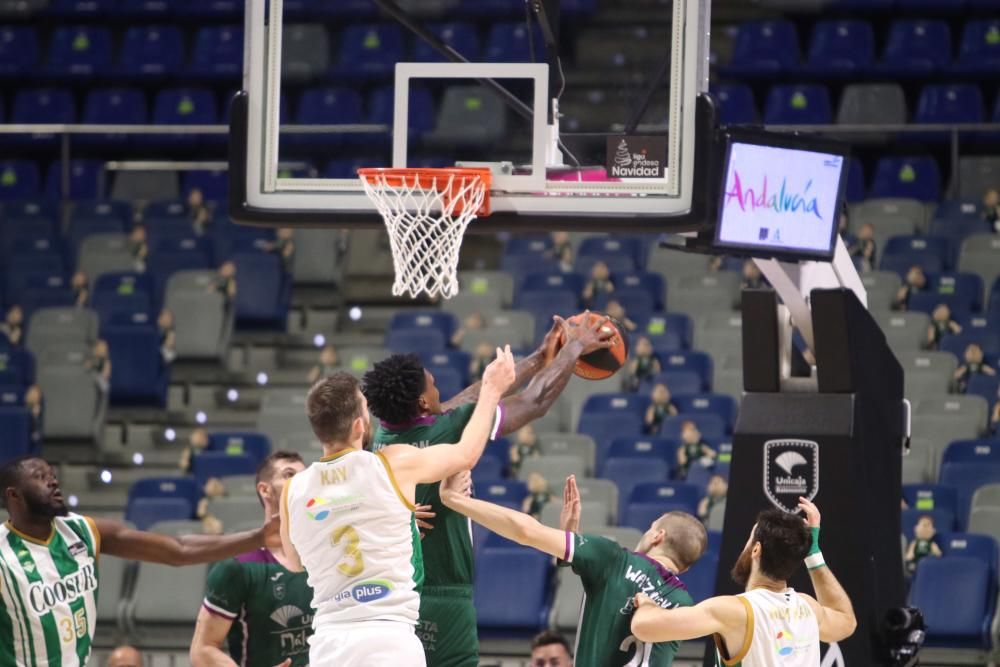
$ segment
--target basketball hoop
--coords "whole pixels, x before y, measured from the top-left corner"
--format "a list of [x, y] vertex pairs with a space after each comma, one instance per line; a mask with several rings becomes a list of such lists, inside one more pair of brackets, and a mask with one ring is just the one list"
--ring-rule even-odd
[[395, 272], [392, 294], [398, 296], [408, 293], [412, 298], [424, 293], [431, 297], [451, 298], [458, 293], [457, 267], [462, 238], [469, 223], [477, 217], [489, 215], [491, 173], [489, 169], [449, 168], [364, 168], [357, 170], [366, 192], [382, 216], [389, 234]]

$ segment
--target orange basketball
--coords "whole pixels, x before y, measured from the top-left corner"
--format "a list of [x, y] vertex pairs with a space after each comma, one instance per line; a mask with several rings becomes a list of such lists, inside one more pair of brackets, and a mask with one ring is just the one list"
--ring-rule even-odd
[[[601, 380], [611, 377], [624, 365], [628, 357], [629, 343], [623, 327], [618, 321], [602, 313], [590, 312], [588, 321], [592, 326], [595, 321], [608, 320], [604, 326], [612, 329], [614, 334], [611, 348], [600, 349], [580, 357], [575, 365], [574, 372], [578, 377], [589, 380]], [[565, 320], [569, 326], [579, 326], [588, 315], [584, 313], [580, 313]], [[561, 345], [566, 341], [562, 336]]]

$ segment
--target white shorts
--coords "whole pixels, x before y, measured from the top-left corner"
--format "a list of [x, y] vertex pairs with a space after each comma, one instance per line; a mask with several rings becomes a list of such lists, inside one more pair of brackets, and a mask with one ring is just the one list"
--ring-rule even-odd
[[414, 626], [404, 623], [388, 621], [372, 621], [368, 622], [320, 627], [310, 639], [310, 667], [426, 667], [423, 647], [415, 632]]

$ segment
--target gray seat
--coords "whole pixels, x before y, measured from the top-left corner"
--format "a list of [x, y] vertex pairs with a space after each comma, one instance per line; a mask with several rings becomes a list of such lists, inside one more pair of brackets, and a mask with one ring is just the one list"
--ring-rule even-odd
[[519, 479], [527, 481], [532, 473], [539, 473], [547, 480], [550, 489], [555, 493], [562, 489], [564, 481], [568, 475], [576, 475], [579, 479], [585, 476], [585, 463], [582, 458], [574, 455], [553, 455], [527, 459], [522, 462], [518, 475]]
[[[288, 434], [296, 434], [310, 430], [310, 425], [305, 413], [285, 410], [270, 412], [262, 411], [258, 414], [255, 426], [256, 430], [268, 436], [273, 443], [281, 443]], [[304, 457], [306, 453], [300, 451]]]
[[991, 507], [1000, 508], [1000, 484], [987, 484], [977, 488], [973, 495], [971, 506], [973, 509], [979, 507]]
[[992, 285], [1000, 275], [1000, 235], [990, 234], [977, 234], [966, 238], [962, 244], [958, 264], [958, 271], [980, 274], [983, 279], [985, 290], [984, 298], [988, 298]]
[[897, 351], [896, 355], [903, 368], [907, 398], [916, 399], [947, 393], [957, 366], [957, 359], [951, 353], [930, 351], [918, 352], [909, 352]]
[[726, 501], [714, 505], [709, 512], [708, 518], [706, 522], [706, 528], [710, 531], [715, 531], [720, 532], [724, 529], [724, 525], [726, 508]]
[[121, 171], [116, 174], [112, 187], [110, 199], [114, 201], [132, 201], [143, 202], [173, 200], [177, 200], [181, 198], [177, 171], [168, 170], [157, 170], [155, 171]]
[[123, 234], [97, 234], [86, 237], [81, 244], [78, 257], [78, 269], [86, 273], [93, 285], [99, 275], [106, 272], [131, 271], [135, 269], [135, 260], [129, 249], [127, 237]]
[[681, 312], [696, 318], [716, 311], [731, 311], [738, 302], [740, 286], [740, 276], [732, 272], [718, 272], [697, 276], [683, 277], [668, 285], [668, 302], [671, 312]]
[[850, 230], [854, 233], [865, 223], [871, 223], [875, 230], [875, 237], [880, 252], [885, 247], [884, 240], [892, 236], [926, 232], [929, 223], [927, 207], [921, 201], [902, 198], [878, 198], [870, 199], [851, 207], [849, 219]]
[[488, 295], [497, 295], [501, 306], [508, 307], [512, 304], [514, 284], [513, 278], [509, 273], [502, 271], [460, 271], [459, 274], [460, 292], [469, 293], [481, 296], [492, 303], [494, 298]]
[[210, 289], [216, 278], [216, 272], [209, 270], [186, 270], [176, 272], [170, 276], [169, 284], [176, 290], [191, 291], [206, 291]]
[[497, 94], [481, 86], [471, 86], [453, 85], [446, 88], [437, 118], [435, 129], [426, 136], [425, 140], [431, 145], [454, 145], [485, 148], [504, 140], [507, 128], [506, 107]]
[[488, 315], [484, 314], [486, 321], [485, 327], [481, 330], [467, 331], [459, 346], [464, 351], [473, 353], [478, 345], [484, 342], [489, 344], [493, 347], [510, 344], [512, 348], [524, 348], [531, 347], [534, 341], [535, 331], [535, 323], [531, 314], [523, 311], [500, 311]]
[[[593, 501], [581, 501], [581, 508], [580, 531], [585, 532], [594, 532], [605, 529], [608, 524], [604, 503], [594, 499]], [[543, 525], [559, 528], [560, 515], [562, 508], [562, 502], [555, 499], [544, 506], [539, 520]]]
[[898, 274], [886, 271], [874, 271], [861, 274], [861, 280], [866, 290], [868, 298], [868, 308], [874, 313], [886, 312], [891, 306], [902, 282]]
[[228, 347], [233, 327], [233, 309], [226, 307], [226, 298], [218, 292], [199, 287], [187, 287], [193, 281], [200, 281], [205, 272], [198, 271], [194, 277], [185, 276], [183, 271], [175, 274], [168, 279], [165, 295], [165, 305], [173, 312], [175, 328], [175, 350], [179, 359], [222, 359]]
[[295, 251], [292, 271], [294, 282], [298, 284], [327, 284], [339, 282], [341, 277], [340, 267], [341, 231], [332, 229], [313, 229], [297, 228], [294, 232]]
[[589, 397], [602, 391], [601, 383], [590, 381], [574, 376], [570, 380], [563, 392], [562, 397], [567, 403], [567, 413], [569, 431], [576, 431], [583, 407]]
[[712, 354], [713, 357], [728, 354], [742, 355], [742, 314], [738, 312], [726, 312], [710, 313], [699, 319], [694, 331], [694, 348]]
[[921, 312], [876, 312], [872, 313], [885, 335], [890, 348], [897, 353], [918, 353], [926, 342], [930, 316]]
[[990, 506], [972, 507], [969, 515], [967, 532], [989, 535], [1000, 542], [1000, 507]]
[[[843, 125], [893, 125], [907, 123], [908, 113], [904, 92], [901, 86], [894, 84], [854, 84], [846, 86], [841, 96], [836, 119], [837, 123]], [[851, 135], [851, 141], [886, 141], [888, 135]]]
[[568, 633], [576, 632], [581, 615], [584, 595], [582, 580], [568, 567], [558, 568], [556, 590], [549, 625], [557, 631]]
[[928, 482], [931, 478], [928, 472], [931, 466], [927, 452], [923, 450], [919, 451], [911, 449], [911, 452], [907, 455], [902, 457], [902, 484], [922, 484]]
[[922, 398], [917, 403], [914, 410], [916, 416], [940, 417], [945, 418], [959, 418], [967, 421], [976, 428], [978, 434], [984, 434], [988, 425], [989, 405], [983, 397], [975, 395], [944, 395], [935, 397]]
[[253, 498], [256, 500], [257, 496], [256, 483], [255, 475], [226, 475], [223, 480], [228, 497]]
[[708, 271], [708, 258], [703, 255], [665, 248], [653, 243], [647, 256], [647, 271], [661, 274], [667, 279], [669, 288], [672, 280], [688, 277], [702, 276]]
[[189, 645], [194, 622], [203, 599], [208, 565], [202, 564], [185, 567], [182, 576], [177, 576], [177, 570], [169, 566], [150, 563], [139, 563], [134, 591], [127, 614], [130, 634], [141, 642], [155, 639], [157, 646], [168, 648], [182, 648]]
[[[940, 455], [952, 441], [964, 439], [975, 439], [978, 434], [975, 425], [968, 423], [963, 417], [915, 416], [912, 420], [912, 433], [929, 443], [932, 451], [936, 453], [938, 460], [933, 461], [935, 469], [939, 468], [939, 461]], [[922, 445], [924, 449], [928, 445]]]
[[573, 430], [570, 421], [570, 402], [563, 392], [556, 400], [546, 413], [541, 417], [533, 422], [532, 424], [537, 432], [544, 432], [565, 433]]
[[294, 388], [269, 388], [263, 395], [261, 401], [261, 412], [296, 411], [304, 414], [307, 392], [302, 389]]
[[359, 377], [369, 370], [377, 362], [389, 356], [390, 352], [386, 348], [367, 346], [343, 346], [338, 349], [338, 355], [343, 370]]
[[58, 342], [46, 345], [37, 358], [39, 368], [72, 366], [73, 367], [82, 366], [88, 357], [91, 346], [78, 342]]
[[286, 434], [276, 441], [276, 449], [284, 449], [298, 452], [303, 458], [307, 465], [318, 458], [322, 457], [323, 453], [322, 445], [311, 431], [299, 431]]
[[234, 496], [214, 498], [209, 501], [207, 508], [207, 513], [221, 521], [225, 531], [231, 532], [235, 526], [249, 522], [260, 517], [261, 506], [256, 497]]
[[471, 315], [479, 313], [485, 318], [497, 314], [503, 310], [500, 300], [500, 295], [496, 293], [487, 293], [482, 295], [465, 292], [459, 292], [458, 294], [442, 303], [442, 310], [453, 315], [461, 322]]
[[99, 321], [96, 312], [88, 308], [60, 307], [38, 309], [31, 317], [25, 345], [37, 356], [51, 343], [77, 343], [88, 348], [97, 338]]
[[598, 501], [605, 506], [608, 526], [617, 524], [618, 490], [617, 486], [612, 480], [589, 478], [577, 478], [577, 484], [582, 502], [589, 501]]
[[583, 460], [588, 474], [592, 473], [595, 465], [596, 449], [596, 444], [590, 436], [583, 434], [543, 433], [537, 435], [540, 450], [543, 456], [556, 455], [566, 455], [575, 456]]
[[959, 182], [957, 190], [957, 198], [978, 201], [982, 199], [984, 193], [989, 189], [1000, 187], [1000, 157], [994, 156], [968, 156], [959, 159]]
[[110, 555], [102, 554], [98, 561], [98, 571], [100, 583], [100, 595], [98, 595], [97, 608], [98, 622], [103, 636], [112, 635], [117, 641], [120, 633], [120, 620], [126, 603], [125, 596], [127, 589], [126, 577], [134, 574], [134, 567], [131, 562]]
[[911, 438], [910, 445], [910, 454], [904, 458], [904, 469], [906, 459], [915, 457], [926, 464], [924, 475], [928, 481], [934, 482], [937, 478], [942, 448], [931, 439], [915, 433]]
[[330, 65], [330, 49], [329, 36], [324, 26], [315, 24], [292, 24], [283, 26], [281, 50], [281, 76], [283, 81], [300, 83], [312, 80], [326, 73]]
[[84, 439], [100, 442], [107, 405], [107, 394], [100, 391], [91, 371], [81, 365], [71, 366], [48, 366], [40, 367], [37, 374], [37, 382], [47, 405], [43, 413], [43, 434], [46, 439]]

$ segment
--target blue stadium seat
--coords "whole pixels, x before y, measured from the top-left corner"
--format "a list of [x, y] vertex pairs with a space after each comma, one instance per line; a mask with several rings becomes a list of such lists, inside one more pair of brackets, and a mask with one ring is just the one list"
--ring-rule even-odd
[[666, 461], [641, 458], [628, 457], [624, 458], [608, 458], [605, 462], [601, 477], [610, 480], [616, 483], [619, 493], [619, 517], [625, 518], [625, 511], [631, 496], [632, 490], [639, 484], [650, 482], [660, 483], [669, 481], [670, 467]]
[[617, 291], [634, 290], [644, 290], [653, 300], [653, 309], [660, 311], [665, 310], [667, 285], [664, 277], [657, 273], [644, 273], [637, 273], [621, 274], [613, 276]]
[[387, 331], [398, 329], [432, 329], [438, 331], [447, 341], [451, 337], [458, 325], [454, 316], [450, 313], [438, 311], [410, 311], [397, 313], [391, 318]]
[[[42, 88], [19, 91], [15, 96], [10, 118], [11, 123], [39, 123], [68, 124], [75, 123], [77, 119], [75, 101], [71, 92], [65, 89]], [[43, 134], [7, 137], [5, 141], [12, 144], [45, 145], [55, 145], [57, 139], [56, 135]]]
[[939, 533], [936, 539], [944, 556], [965, 556], [977, 558], [989, 564], [995, 582], [998, 572], [998, 566], [1000, 566], [1000, 552], [996, 541], [993, 537], [981, 534], [965, 533]]
[[472, 471], [472, 476], [473, 482], [477, 487], [487, 481], [499, 479], [503, 478], [504, 468], [504, 464], [498, 459], [494, 457], [482, 457]]
[[439, 351], [421, 350], [417, 351], [425, 368], [432, 373], [436, 373], [442, 369], [447, 369], [455, 371], [462, 375], [463, 381], [467, 380], [466, 375], [468, 371], [471, 358], [469, 354], [460, 350], [449, 349]]
[[921, 12], [940, 13], [944, 12], [949, 13], [958, 13], [965, 9], [966, 0], [897, 0], [897, 7], [901, 12], [910, 13]]
[[[296, 123], [304, 125], [343, 124], [357, 124], [365, 122], [362, 97], [355, 89], [324, 87], [306, 89], [302, 94], [297, 108]], [[321, 145], [332, 146], [358, 142], [357, 135], [331, 134], [311, 134], [309, 135], [293, 135], [291, 143], [297, 146]]]
[[768, 124], [828, 124], [832, 122], [832, 112], [829, 94], [825, 86], [813, 84], [807, 85], [777, 85], [772, 87], [765, 104], [764, 122]]
[[730, 467], [730, 463], [717, 463], [707, 466], [700, 462], [695, 463], [697, 464], [689, 466], [685, 480], [687, 483], [696, 486], [702, 496], [707, 495], [707, 488], [710, 481], [713, 476], [718, 475], [727, 480], [729, 479]]
[[786, 20], [762, 20], [742, 23], [739, 27], [735, 41], [730, 65], [721, 69], [737, 75], [751, 76], [764, 75], [770, 76], [798, 71], [800, 64], [800, 52], [798, 36], [794, 24]]
[[39, 58], [39, 49], [37, 32], [33, 26], [9, 26], [0, 26], [0, 76], [7, 77], [15, 77], [22, 76], [31, 72], [36, 68]]
[[193, 507], [201, 496], [201, 492], [192, 477], [156, 477], [152, 476], [138, 480], [131, 485], [128, 492], [128, 501], [129, 505], [139, 498], [179, 498], [187, 501]]
[[463, 0], [457, 11], [462, 16], [480, 17], [517, 16], [521, 7], [520, 3], [515, 0]]
[[230, 475], [251, 475], [255, 474], [258, 463], [256, 458], [248, 454], [231, 454], [226, 451], [206, 451], [194, 456], [192, 460], [192, 472], [199, 490], [203, 489], [206, 482], [212, 477], [221, 478]]
[[115, 0], [50, 0], [47, 9], [47, 13], [56, 16], [77, 19], [104, 16], [114, 10]]
[[[978, 123], [985, 122], [985, 113], [982, 92], [977, 84], [929, 84], [922, 89], [916, 111], [912, 122], [926, 124], [945, 124]], [[948, 133], [941, 133], [941, 138], [948, 139]], [[920, 135], [920, 139], [925, 140], [928, 135]]]
[[518, 480], [510, 480], [496, 479], [477, 483], [475, 490], [476, 497], [494, 503], [520, 511], [524, 499], [529, 493], [525, 482]]
[[603, 467], [606, 460], [611, 458], [620, 459], [628, 458], [649, 459], [666, 462], [671, 468], [676, 460], [676, 441], [661, 437], [633, 436], [597, 442], [597, 470], [603, 472]]
[[[122, 218], [112, 214], [102, 215], [81, 211], [78, 206], [74, 211], [70, 220], [66, 241], [69, 257], [76, 257], [81, 243], [87, 237], [94, 234], [111, 233], [125, 234], [125, 224]], [[111, 211], [111, 207], [109, 203], [106, 210]], [[97, 210], [94, 206], [92, 210]]]
[[573, 315], [579, 310], [580, 294], [569, 290], [521, 290], [515, 297], [515, 309], [531, 312], [539, 323], [549, 322], [542, 327], [536, 327], [536, 332], [542, 332], [547, 331], [550, 325], [552, 315], [557, 314], [567, 317]]
[[12, 384], [10, 385], [0, 385], [0, 407], [23, 407], [23, 403], [24, 395], [26, 391], [26, 386]]
[[183, 17], [210, 18], [214, 19], [223, 18], [234, 18], [242, 16], [246, 4], [241, 0], [181, 0], [177, 9], [179, 15]]
[[957, 508], [957, 495], [955, 489], [949, 486], [934, 484], [907, 484], [902, 486], [902, 496], [911, 510], [926, 511], [937, 509], [948, 511], [954, 514]]
[[753, 124], [757, 122], [758, 116], [752, 88], [748, 84], [736, 83], [728, 84], [713, 84], [711, 90], [719, 104], [719, 122], [724, 125], [730, 125]]
[[125, 519], [134, 525], [139, 530], [147, 530], [153, 525], [162, 521], [185, 520], [191, 520], [194, 513], [194, 507], [189, 501], [179, 498], [147, 498], [143, 497], [130, 502], [126, 509]]
[[689, 316], [678, 313], [656, 313], [648, 322], [642, 334], [649, 338], [656, 349], [668, 353], [678, 350], [690, 348], [693, 335], [693, 324]]
[[207, 88], [169, 88], [160, 91], [155, 98], [153, 117], [153, 123], [186, 125], [197, 124], [215, 124], [219, 118], [214, 94]]
[[620, 253], [596, 254], [582, 255], [578, 254], [574, 263], [574, 271], [583, 274], [589, 278], [593, 267], [598, 262], [602, 262], [606, 264], [612, 274], [625, 273], [630, 273], [637, 270], [637, 264], [634, 257], [629, 253]]
[[25, 407], [16, 406], [0, 405], [0, 442], [4, 442], [2, 454], [0, 454], [0, 462], [32, 453], [32, 446], [31, 435], [32, 429], [30, 413]]
[[578, 296], [573, 302], [578, 301], [587, 279], [583, 274], [574, 272], [566, 273], [556, 271], [530, 272], [524, 276], [514, 296], [515, 305], [520, 303], [520, 296], [521, 292], [568, 291]]
[[920, 265], [927, 271], [933, 273], [940, 273], [942, 269], [948, 268], [950, 263], [948, 255], [949, 245], [946, 239], [938, 237], [906, 235], [890, 237], [882, 251], [881, 269], [885, 270], [896, 271], [904, 275], [909, 268], [914, 265]]
[[719, 556], [718, 551], [709, 551], [704, 554], [690, 569], [683, 574], [683, 582], [696, 605], [714, 595], [717, 571], [719, 562]]
[[205, 200], [209, 202], [223, 202], [227, 200], [228, 194], [228, 172], [224, 170], [192, 170], [182, 173], [181, 183], [182, 197], [186, 198], [195, 187], [200, 190]]
[[951, 54], [951, 40], [948, 25], [943, 21], [915, 20], [897, 20], [891, 24], [885, 50], [878, 69], [885, 74], [897, 76], [924, 75], [942, 70], [950, 64]]
[[582, 409], [577, 432], [591, 436], [597, 442], [610, 441], [618, 437], [642, 435], [642, 417], [650, 401], [647, 397], [631, 394], [594, 394], [587, 398]]
[[954, 264], [959, 253], [962, 243], [966, 238], [975, 234], [987, 234], [992, 232], [989, 223], [977, 214], [970, 215], [948, 214], [942, 215], [939, 211], [931, 222], [929, 230], [929, 235], [945, 237], [949, 245], [949, 255], [952, 259]]
[[24, 308], [26, 320], [37, 309], [47, 307], [73, 306], [73, 294], [69, 287], [69, 283], [64, 274], [61, 270], [55, 271], [35, 270], [37, 271], [12, 273], [8, 273], [7, 295], [9, 303], [18, 303]]
[[146, 271], [153, 281], [153, 293], [157, 298], [157, 304], [163, 295], [169, 277], [175, 272], [185, 270], [206, 270], [211, 268], [212, 251], [209, 239], [189, 237], [162, 239], [151, 249], [146, 264]]
[[91, 307], [98, 313], [102, 325], [110, 321], [112, 315], [116, 313], [143, 313], [152, 316], [152, 312], [154, 288], [152, 279], [147, 273], [125, 272], [108, 272], [97, 277], [91, 299]]
[[108, 29], [100, 27], [78, 26], [63, 26], [55, 29], [50, 40], [47, 69], [52, 74], [62, 77], [89, 77], [107, 72], [111, 67], [112, 51], [111, 37]]
[[[636, 237], [620, 235], [589, 237], [582, 240], [577, 250], [577, 257], [595, 257], [603, 259], [611, 255], [624, 255], [630, 257], [636, 268], [631, 270], [641, 269], [648, 251], [648, 245], [644, 243], [642, 239]], [[620, 270], [613, 273], [626, 273]]]
[[206, 452], [220, 452], [232, 456], [249, 456], [257, 465], [271, 453], [271, 442], [267, 435], [257, 432], [241, 432], [237, 431], [231, 432], [214, 432], [209, 434], [209, 442]]
[[726, 425], [727, 432], [731, 432], [736, 420], [738, 407], [734, 398], [724, 394], [699, 394], [689, 395], [673, 395], [673, 400], [679, 411], [685, 414], [696, 414], [700, 413], [713, 414], [721, 418]]
[[655, 298], [646, 290], [642, 288], [616, 288], [613, 293], [600, 295], [595, 298], [590, 306], [593, 311], [606, 312], [611, 301], [616, 301], [625, 311], [627, 318], [636, 323], [640, 331], [646, 327], [655, 310]]
[[676, 351], [665, 354], [657, 353], [663, 372], [691, 371], [698, 374], [701, 379], [701, 389], [694, 392], [682, 392], [678, 389], [674, 389], [674, 393], [693, 393], [710, 392], [713, 378], [713, 360], [707, 353], [696, 351]]
[[1000, 464], [1000, 437], [995, 438], [986, 438], [970, 440], [957, 440], [950, 443], [945, 449], [942, 455], [942, 463], [982, 463], [987, 465]]
[[[663, 383], [675, 394], [696, 394], [705, 391], [702, 377], [699, 372], [690, 370], [668, 370], [655, 375], [652, 379], [644, 383], [639, 392], [649, 395], [656, 384]], [[664, 354], [657, 347], [657, 356], [663, 358]], [[672, 354], [676, 351], [671, 349], [668, 354]]]
[[[94, 200], [104, 198], [100, 187], [104, 179], [104, 162], [99, 160], [91, 160], [75, 159], [70, 161], [68, 173], [68, 198], [74, 200]], [[47, 196], [54, 200], [62, 199], [62, 163], [54, 162], [50, 164], [46, 181], [46, 190]]]
[[146, 79], [170, 76], [178, 72], [183, 64], [185, 53], [181, 31], [175, 26], [159, 25], [155, 26], [132, 26], [125, 33], [117, 70], [120, 76], [129, 77], [138, 77]]
[[933, 202], [940, 199], [941, 189], [941, 180], [939, 168], [935, 159], [931, 157], [885, 157], [878, 160], [870, 194], [871, 198], [904, 198], [915, 199], [925, 202]]
[[663, 437], [679, 440], [684, 421], [694, 421], [705, 439], [717, 439], [725, 437], [728, 431], [726, 422], [718, 414], [703, 412], [683, 413], [667, 418], [662, 422], [660, 433]]
[[225, 25], [200, 27], [196, 35], [188, 74], [196, 77], [213, 78], [230, 78], [237, 77], [242, 73], [243, 63], [243, 43], [244, 39], [242, 27]]
[[[534, 43], [534, 53], [539, 54], [545, 52], [544, 41], [540, 29], [536, 24], [529, 37], [529, 31], [522, 21], [513, 23], [500, 23], [492, 25], [487, 40], [484, 61], [495, 63], [524, 63], [531, 62], [532, 40]], [[479, 2], [469, 2], [471, 7]]]
[[236, 253], [230, 259], [237, 265], [237, 293], [235, 301], [237, 327], [245, 328], [256, 328], [284, 330], [291, 297], [291, 281], [285, 273], [280, 258], [275, 255], [259, 253]]
[[34, 358], [31, 352], [23, 348], [15, 348], [5, 347], [6, 341], [0, 338], [0, 377], [0, 384], [5, 386], [10, 385], [26, 386], [34, 383], [35, 377], [35, 369]]
[[[141, 90], [133, 88], [103, 88], [90, 90], [85, 101], [82, 123], [89, 124], [140, 125], [148, 122], [148, 111], [146, 97]], [[114, 145], [118, 146], [129, 143], [129, 136], [121, 134], [108, 134], [104, 135], [81, 135], [74, 137], [74, 141], [86, 146]]]
[[1000, 69], [1000, 19], [967, 21], [963, 30], [959, 51], [953, 70], [963, 74], [987, 74], [992, 73]]
[[113, 405], [140, 405], [165, 406], [170, 370], [162, 363], [159, 334], [154, 322], [144, 325], [110, 325], [102, 327], [101, 335], [107, 341], [112, 368], [110, 399]]
[[978, 558], [962, 556], [946, 556], [941, 558], [923, 558], [919, 564], [909, 597], [910, 604], [922, 608], [927, 629], [927, 645], [968, 648], [990, 648], [990, 626], [995, 608], [996, 586], [990, 587], [991, 575], [989, 565]]
[[928, 516], [932, 518], [937, 531], [942, 532], [949, 532], [955, 529], [956, 520], [954, 512], [946, 509], [920, 510], [912, 509], [906, 509], [901, 511], [901, 531], [908, 541], [914, 540], [914, 528], [919, 519], [924, 516]]
[[986, 362], [993, 367], [1000, 358], [1000, 331], [985, 328], [977, 330], [965, 330], [961, 334], [945, 336], [940, 345], [939, 350], [954, 353], [958, 359], [964, 358], [964, 353], [967, 346], [974, 343], [979, 345], [983, 350]]
[[503, 248], [506, 255], [543, 255], [552, 250], [553, 246], [552, 239], [548, 236], [525, 235], [514, 237], [508, 240]]
[[360, 24], [349, 26], [342, 31], [336, 69], [339, 76], [356, 78], [379, 77], [392, 74], [396, 63], [404, 60], [404, 40], [400, 27], [394, 24]]
[[865, 199], [866, 188], [864, 167], [857, 157], [851, 157], [848, 172], [848, 179], [845, 197], [848, 203], [858, 203]]
[[[409, 93], [409, 107], [407, 119], [410, 136], [415, 139], [419, 138], [434, 129], [436, 122], [436, 116], [434, 100], [430, 90], [420, 85], [411, 85]], [[382, 124], [392, 128], [394, 120], [394, 86], [384, 86], [378, 88], [373, 92], [369, 101], [368, 116], [367, 121], [374, 124]], [[371, 162], [372, 158], [368, 158], [363, 165], [359, 163], [357, 166], [371, 166], [379, 162]], [[356, 175], [356, 167], [348, 172], [352, 178]]]
[[965, 527], [969, 512], [972, 497], [978, 487], [986, 484], [1000, 483], [1000, 463], [966, 462], [950, 462], [941, 464], [939, 476], [939, 484], [953, 486], [957, 492], [957, 519], [959, 528]]
[[413, 353], [423, 350], [437, 351], [446, 349], [448, 340], [439, 329], [431, 328], [407, 328], [392, 328], [386, 333], [385, 345], [391, 352], [404, 354]]
[[504, 254], [501, 259], [501, 270], [513, 275], [515, 280], [515, 284], [519, 283], [519, 278], [524, 276], [531, 272], [550, 271], [554, 272], [559, 270], [558, 262], [554, 259], [537, 254], [531, 253], [529, 254]]
[[697, 486], [682, 482], [648, 482], [635, 486], [630, 495], [630, 503], [668, 503], [686, 506], [690, 508], [685, 510], [692, 514], [696, 513], [696, 507], [701, 495]]
[[873, 28], [869, 22], [856, 20], [828, 20], [819, 22], [815, 25], [806, 58], [805, 70], [827, 77], [834, 74], [849, 75], [855, 76], [868, 70], [874, 62], [875, 54], [875, 37]]
[[551, 559], [548, 555], [527, 547], [493, 548], [486, 546], [478, 555], [476, 562], [476, 575], [473, 595], [476, 607], [478, 627], [483, 630], [533, 634], [548, 625], [548, 611], [550, 564]]
[[[479, 38], [474, 24], [460, 22], [428, 25], [428, 30], [440, 40], [472, 62], [480, 61]], [[423, 40], [417, 40], [410, 59], [415, 62], [450, 62]]]

